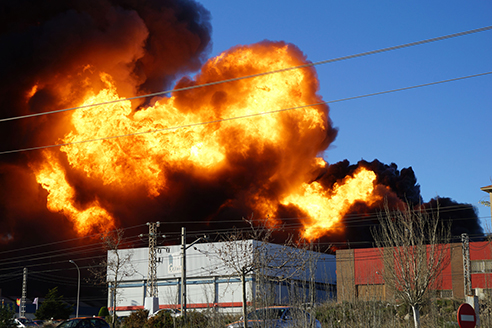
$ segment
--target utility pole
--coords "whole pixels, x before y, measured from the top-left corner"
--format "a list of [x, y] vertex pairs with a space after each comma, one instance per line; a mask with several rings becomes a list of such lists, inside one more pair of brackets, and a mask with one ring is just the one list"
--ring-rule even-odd
[[471, 268], [470, 255], [469, 238], [468, 234], [464, 233], [461, 235], [462, 239], [463, 260], [464, 282], [465, 302], [471, 305], [475, 309], [476, 325], [477, 327], [480, 326], [480, 309], [478, 300], [478, 296], [473, 295], [472, 289], [471, 278]]
[[27, 291], [27, 268], [24, 268], [23, 271], [23, 280], [22, 291], [22, 295], [19, 313], [20, 315], [20, 317], [25, 317], [26, 308], [25, 307], [26, 303]]
[[155, 223], [146, 223], [149, 227], [149, 259], [148, 274], [147, 297], [158, 297], [157, 278], [157, 258], [156, 254], [157, 238], [157, 229], [160, 225], [160, 221]]
[[181, 250], [182, 254], [181, 273], [181, 313], [183, 317], [186, 317], [186, 228], [182, 226], [181, 231]]
[[150, 315], [151, 314], [155, 313], [159, 308], [158, 292], [157, 279], [157, 258], [156, 253], [157, 247], [157, 229], [160, 225], [160, 221], [155, 223], [146, 223], [149, 227], [149, 254], [147, 290], [144, 308], [148, 310]]
[[465, 297], [468, 296], [472, 296], [471, 279], [471, 272], [470, 257], [469, 238], [468, 234], [464, 233], [461, 235], [462, 241], [463, 262], [464, 282], [464, 289]]

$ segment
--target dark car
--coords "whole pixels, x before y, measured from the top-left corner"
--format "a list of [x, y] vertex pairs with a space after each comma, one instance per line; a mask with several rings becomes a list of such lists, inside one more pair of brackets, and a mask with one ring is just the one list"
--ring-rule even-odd
[[84, 317], [80, 318], [75, 318], [64, 321], [57, 326], [57, 328], [110, 328], [109, 324], [103, 319], [102, 318], [94, 317]]

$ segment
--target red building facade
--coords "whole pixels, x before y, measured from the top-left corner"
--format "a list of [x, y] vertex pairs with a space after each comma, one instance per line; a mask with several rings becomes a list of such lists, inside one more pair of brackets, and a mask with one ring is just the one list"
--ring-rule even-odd
[[[336, 252], [337, 273], [337, 301], [372, 300], [376, 299], [383, 300], [392, 299], [391, 290], [385, 286], [383, 277], [384, 265], [379, 249], [375, 248], [340, 250]], [[451, 298], [464, 299], [464, 276], [462, 243], [454, 243], [447, 249], [450, 261], [448, 265], [444, 267], [439, 277], [429, 291], [439, 298]], [[471, 275], [472, 288], [476, 290], [478, 297], [492, 293], [492, 244], [488, 242], [470, 242]]]

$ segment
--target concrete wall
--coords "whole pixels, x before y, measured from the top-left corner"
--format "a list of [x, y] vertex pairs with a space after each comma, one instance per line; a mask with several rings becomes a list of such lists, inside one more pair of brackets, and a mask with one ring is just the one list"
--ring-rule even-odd
[[354, 301], [356, 297], [355, 272], [354, 249], [349, 249], [347, 250], [339, 250], [336, 252], [337, 274], [337, 299], [339, 302], [344, 301]]

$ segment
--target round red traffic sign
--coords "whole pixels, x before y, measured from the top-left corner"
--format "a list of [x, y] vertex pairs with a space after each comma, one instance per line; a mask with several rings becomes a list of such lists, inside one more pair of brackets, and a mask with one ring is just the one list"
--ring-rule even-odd
[[476, 316], [475, 311], [471, 305], [467, 303], [463, 303], [458, 309], [457, 314], [458, 323], [460, 328], [474, 328], [476, 325]]

